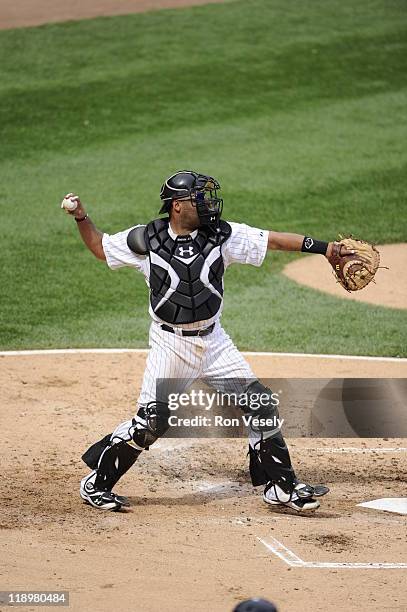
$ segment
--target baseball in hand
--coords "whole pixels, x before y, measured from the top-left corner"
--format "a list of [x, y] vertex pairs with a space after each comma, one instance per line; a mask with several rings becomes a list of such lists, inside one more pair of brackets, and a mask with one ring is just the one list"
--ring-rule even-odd
[[73, 194], [67, 194], [64, 198], [61, 204], [61, 208], [65, 209], [68, 212], [73, 212], [78, 206], [78, 197]]

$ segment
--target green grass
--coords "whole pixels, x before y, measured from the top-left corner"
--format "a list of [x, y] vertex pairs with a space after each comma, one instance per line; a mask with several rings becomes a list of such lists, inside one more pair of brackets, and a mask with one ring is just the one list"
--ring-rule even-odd
[[[79, 191], [97, 225], [109, 234], [157, 216], [159, 189], [164, 178], [179, 168], [190, 167], [216, 175], [222, 183], [226, 218], [276, 230], [307, 233], [329, 241], [339, 233], [352, 233], [380, 243], [406, 242], [407, 130], [405, 115], [407, 100], [407, 7], [394, 0], [286, 2], [279, 0], [245, 0], [237, 2], [0, 32], [0, 202], [1, 244], [0, 345], [2, 349], [83, 346], [146, 346], [148, 323], [148, 297], [144, 280], [130, 269], [111, 273], [81, 245], [75, 224], [57, 208], [66, 191]], [[299, 286], [281, 275], [282, 265], [298, 255], [277, 253], [270, 255], [261, 269], [233, 266], [227, 273], [224, 325], [241, 348], [248, 349], [407, 356], [406, 312], [347, 302]]]

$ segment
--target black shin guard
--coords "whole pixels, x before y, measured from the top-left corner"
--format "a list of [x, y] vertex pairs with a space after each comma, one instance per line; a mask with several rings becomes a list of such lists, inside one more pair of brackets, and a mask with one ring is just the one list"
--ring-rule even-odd
[[[169, 414], [168, 404], [157, 402], [151, 402], [140, 407], [135, 418], [122, 424], [114, 433], [106, 436], [91, 446], [82, 456], [83, 461], [93, 470], [97, 472], [94, 486], [100, 490], [111, 490], [118, 481], [130, 468], [135, 462], [143, 449], [146, 449], [167, 431]], [[115, 433], [122, 428], [120, 435]]]
[[271, 482], [278, 485], [284, 491], [288, 494], [292, 492], [296, 483], [295, 473], [292, 467], [288, 448], [280, 431], [276, 434], [266, 439], [263, 438], [256, 444], [257, 448], [249, 447], [250, 461], [250, 473], [253, 485], [257, 486]]
[[97, 474], [94, 485], [96, 489], [111, 491], [120, 478], [127, 472], [137, 459], [142, 452], [131, 447], [127, 442], [122, 441], [105, 449], [97, 467]]
[[104, 450], [110, 445], [110, 441], [112, 434], [109, 434], [94, 444], [82, 455], [82, 459], [87, 466], [91, 469], [96, 469], [100, 458]]

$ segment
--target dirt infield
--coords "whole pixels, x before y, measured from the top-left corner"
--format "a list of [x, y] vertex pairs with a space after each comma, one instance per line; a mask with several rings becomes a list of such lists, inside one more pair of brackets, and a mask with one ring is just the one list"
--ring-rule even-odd
[[[229, 612], [239, 600], [256, 595], [274, 600], [280, 612], [301, 611], [403, 611], [407, 609], [407, 516], [358, 507], [357, 503], [383, 497], [406, 497], [407, 439], [289, 439], [293, 461], [304, 480], [327, 483], [332, 489], [315, 515], [305, 517], [267, 507], [249, 482], [245, 440], [161, 440], [141, 456], [134, 468], [121, 481], [116, 491], [130, 497], [131, 509], [120, 513], [99, 513], [80, 501], [77, 484], [86, 471], [79, 457], [87, 446], [133, 413], [145, 362], [144, 352], [109, 354], [95, 353], [24, 355], [0, 355], [0, 413], [2, 429], [0, 492], [2, 501], [0, 519], [0, 590], [68, 590], [71, 611]], [[0, 29], [202, 3], [218, 0], [30, 0], [0, 0]], [[354, 377], [407, 377], [406, 360], [393, 360], [251, 355], [247, 357], [259, 377]], [[289, 564], [296, 556], [302, 561]]]
[[[130, 497], [131, 509], [120, 513], [100, 513], [83, 504], [78, 495], [78, 483], [85, 470], [79, 458], [85, 447], [128, 417], [137, 396], [145, 357], [142, 353], [117, 354], [89, 354], [0, 356], [2, 445], [1, 462], [1, 589], [70, 590], [70, 610], [200, 611], [229, 612], [241, 598], [257, 595], [269, 598], [277, 602], [280, 612], [306, 608], [318, 611], [349, 610], [405, 610], [407, 606], [406, 568], [365, 568], [369, 562], [406, 564], [407, 516], [357, 507], [357, 503], [380, 497], [404, 497], [407, 474], [405, 440], [309, 440], [290, 440], [293, 458], [301, 476], [310, 481], [327, 483], [332, 490], [313, 517], [303, 517], [265, 506], [249, 482], [245, 440], [162, 440], [142, 455], [134, 468], [120, 481], [117, 491]], [[288, 368], [289, 358], [248, 356], [258, 375], [272, 367], [276, 376], [293, 374]], [[268, 547], [277, 541], [305, 561], [336, 563], [334, 567], [291, 566]], [[377, 375], [378, 366], [405, 376], [405, 363], [372, 361], [365, 361], [365, 376]], [[337, 367], [335, 360], [325, 359], [325, 375]], [[364, 563], [364, 568], [337, 566], [341, 563]], [[303, 357], [303, 363], [314, 362], [314, 372], [320, 372], [320, 364]]]
[[343, 299], [363, 302], [387, 307], [403, 309], [407, 309], [407, 276], [405, 272], [407, 265], [407, 244], [378, 245], [381, 257], [381, 265], [389, 269], [379, 269], [375, 278], [376, 283], [372, 283], [363, 290], [358, 292], [348, 293], [335, 281], [332, 272], [325, 259], [317, 256], [304, 257], [288, 264], [283, 271], [285, 275], [296, 282]]
[[103, 16], [123, 15], [133, 13], [166, 8], [174, 8], [218, 2], [222, 0], [85, 0], [72, 0], [68, 2], [64, 0], [0, 0], [0, 29], [8, 29], [20, 27], [35, 26], [47, 23], [92, 18]]

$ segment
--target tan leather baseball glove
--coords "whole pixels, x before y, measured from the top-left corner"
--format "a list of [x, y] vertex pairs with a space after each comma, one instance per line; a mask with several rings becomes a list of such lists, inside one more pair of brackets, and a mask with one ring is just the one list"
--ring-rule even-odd
[[[333, 269], [338, 282], [349, 292], [361, 290], [365, 287], [373, 280], [380, 263], [380, 256], [379, 252], [374, 245], [362, 240], [351, 237], [341, 238], [339, 242], [334, 242], [332, 246], [332, 251], [328, 259]], [[341, 255], [341, 250], [348, 253], [345, 255]], [[348, 251], [355, 251], [349, 255]]]

